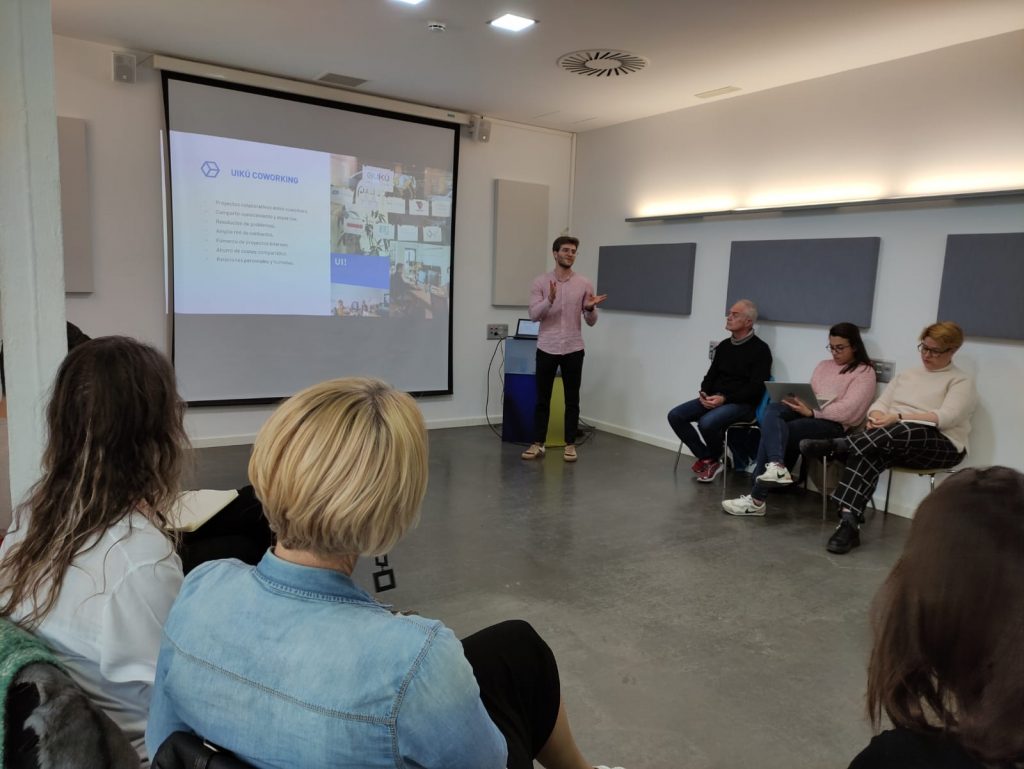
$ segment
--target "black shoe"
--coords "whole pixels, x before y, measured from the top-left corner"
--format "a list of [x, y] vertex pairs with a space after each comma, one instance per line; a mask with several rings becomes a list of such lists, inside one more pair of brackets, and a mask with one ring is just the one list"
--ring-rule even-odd
[[844, 520], [841, 522], [827, 542], [827, 550], [832, 553], [837, 554], [845, 554], [855, 547], [860, 545], [859, 531], [855, 526]]
[[848, 453], [848, 441], [844, 438], [832, 438], [828, 439], [802, 439], [799, 444], [799, 451], [806, 456], [817, 459], [826, 458], [830, 458]]

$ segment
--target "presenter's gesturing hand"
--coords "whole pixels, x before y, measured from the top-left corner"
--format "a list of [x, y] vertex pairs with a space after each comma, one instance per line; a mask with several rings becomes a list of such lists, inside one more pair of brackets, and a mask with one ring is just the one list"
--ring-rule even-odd
[[557, 292], [557, 285], [556, 281], [550, 281], [549, 286], [549, 303], [553, 304], [555, 300]]
[[606, 300], [608, 296], [607, 294], [598, 295], [596, 296], [592, 294], [585, 300], [583, 307], [584, 311], [591, 312], [599, 304]]

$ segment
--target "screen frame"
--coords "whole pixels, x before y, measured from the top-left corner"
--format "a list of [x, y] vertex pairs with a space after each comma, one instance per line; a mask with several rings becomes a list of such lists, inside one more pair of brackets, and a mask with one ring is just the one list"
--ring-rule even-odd
[[[390, 119], [448, 129], [452, 131], [452, 199], [450, 232], [451, 256], [448, 310], [447, 351], [447, 385], [445, 389], [408, 391], [412, 397], [449, 396], [454, 394], [453, 341], [456, 270], [456, 229], [461, 123], [411, 115], [285, 91], [165, 70], [161, 70], [161, 82], [164, 111], [164, 129], [162, 138], [165, 236], [165, 289], [168, 332], [169, 357], [173, 366], [175, 362], [174, 242], [173, 222], [172, 167], [170, 160], [170, 103], [168, 81], [175, 80], [277, 99], [281, 99]], [[204, 407], [278, 404], [295, 393], [276, 396], [245, 398], [188, 400], [188, 407]]]

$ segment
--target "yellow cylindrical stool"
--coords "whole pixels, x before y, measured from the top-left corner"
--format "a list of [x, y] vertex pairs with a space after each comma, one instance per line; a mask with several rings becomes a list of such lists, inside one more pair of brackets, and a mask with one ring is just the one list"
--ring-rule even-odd
[[551, 400], [548, 427], [545, 445], [551, 447], [560, 447], [565, 445], [564, 432], [564, 414], [565, 410], [564, 387], [562, 378], [560, 374], [554, 378]]

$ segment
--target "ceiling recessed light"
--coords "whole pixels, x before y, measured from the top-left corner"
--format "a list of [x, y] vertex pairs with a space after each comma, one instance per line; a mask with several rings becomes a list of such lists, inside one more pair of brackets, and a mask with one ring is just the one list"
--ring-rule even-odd
[[490, 25], [503, 29], [515, 32], [520, 31], [536, 23], [536, 20], [530, 19], [509, 13], [489, 22]]
[[411, 5], [417, 5], [423, 2], [425, 0], [399, 0], [397, 1], [402, 2]]

